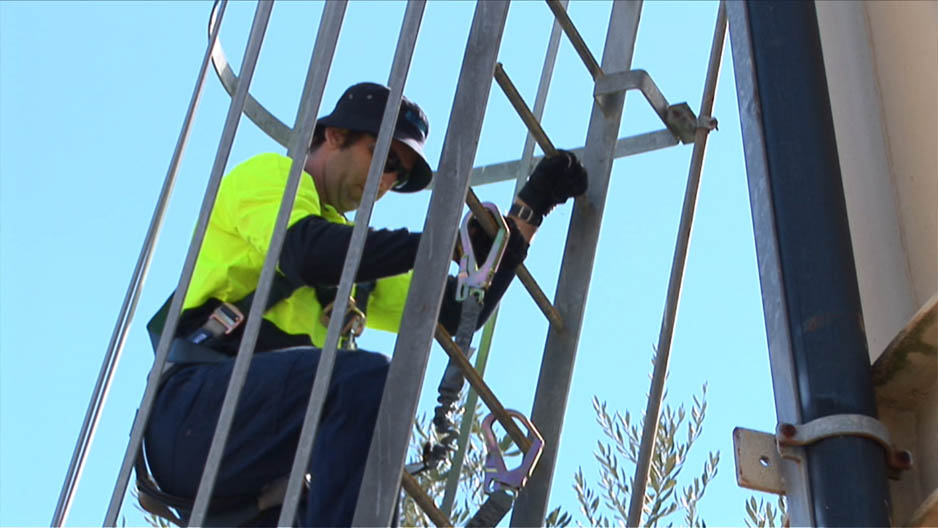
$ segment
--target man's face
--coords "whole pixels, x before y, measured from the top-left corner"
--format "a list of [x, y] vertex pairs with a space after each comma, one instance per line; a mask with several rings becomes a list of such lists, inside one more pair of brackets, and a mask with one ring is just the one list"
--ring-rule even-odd
[[[321, 200], [342, 213], [357, 209], [361, 200], [377, 138], [369, 134], [364, 134], [352, 143], [344, 146], [337, 136], [344, 140], [347, 131], [336, 131], [339, 136], [327, 133], [324, 146], [330, 149], [324, 168], [322, 187], [319, 191]], [[406, 174], [414, 168], [416, 154], [405, 145], [397, 140], [393, 140], [379, 185], [377, 199], [381, 198], [397, 181], [401, 173]]]

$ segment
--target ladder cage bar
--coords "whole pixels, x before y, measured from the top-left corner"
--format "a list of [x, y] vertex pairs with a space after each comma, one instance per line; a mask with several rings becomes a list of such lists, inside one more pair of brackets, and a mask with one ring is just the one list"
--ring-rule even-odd
[[211, 25], [208, 43], [171, 160], [134, 270], [109, 343], [76, 444], [50, 526], [61, 526], [65, 523], [100, 417], [100, 411], [106, 401], [113, 375], [120, 358], [152, 260], [156, 240], [160, 233], [170, 197], [174, 188], [179, 165], [187, 143], [193, 119], [200, 101], [208, 67], [210, 52], [217, 37], [222, 17], [228, 0], [221, 0], [218, 19]]
[[[548, 331], [531, 417], [543, 435], [544, 447], [539, 463], [515, 503], [511, 521], [511, 526], [540, 526], [544, 523], [560, 438], [587, 298], [612, 165], [625, 98], [625, 92], [594, 98], [582, 161], [591, 179], [586, 194], [575, 199], [556, 291], [554, 305], [563, 316], [565, 326], [562, 332], [552, 326]], [[627, 71], [630, 67], [642, 4], [638, 2], [617, 2], [613, 4], [605, 39], [602, 70], [611, 72]]]
[[[754, 68], [753, 36], [749, 24], [749, 15], [744, 4], [739, 2], [728, 2], [727, 8], [737, 96], [757, 259], [758, 263], [770, 367], [777, 420], [792, 423], [803, 423], [800, 392], [789, 333], [788, 302], [781, 270], [781, 259], [774, 208], [769, 181], [767, 151]], [[817, 526], [813, 511], [813, 494], [805, 465], [782, 458], [780, 473], [787, 484], [786, 491], [787, 510], [792, 526]], [[804, 447], [791, 448], [803, 455]]]
[[[553, 22], [536, 95], [533, 110], [534, 118], [538, 123], [542, 120], [548, 93], [557, 57], [562, 29], [559, 22], [555, 17]], [[533, 168], [533, 155], [535, 139], [529, 130], [526, 134], [525, 141], [520, 162], [514, 194], [518, 193], [526, 181], [528, 175]], [[561, 6], [565, 10], [569, 0], [559, 0]]]
[[[680, 298], [694, 218], [701, 176], [709, 132], [708, 128], [697, 126], [677, 236], [673, 255], [664, 311], [657, 345], [653, 373], [646, 408], [639, 452], [634, 475], [628, 515], [628, 527], [640, 526], [645, 494], [658, 428], [675, 324], [679, 307]], [[718, 9], [700, 109], [701, 115], [711, 115], [718, 78], [720, 72], [727, 24], [725, 3], [721, 1]]]
[[[166, 362], [170, 343], [178, 325], [182, 306], [195, 265], [199, 250], [205, 235], [210, 215], [220, 183], [222, 174], [230, 152], [247, 91], [248, 79], [243, 89], [238, 90], [230, 105], [200, 210], [194, 235], [189, 247], [181, 275], [171, 302], [166, 322], [157, 347], [156, 358], [150, 372], [144, 398], [135, 418], [130, 438], [115, 488], [112, 494], [104, 524], [113, 527], [117, 518], [133, 464], [140, 448], [144, 431], [156, 394], [159, 377]], [[252, 68], [248, 65], [251, 49], [249, 40], [245, 55], [245, 65], [249, 73], [248, 80], [253, 73]]]
[[596, 95], [619, 91], [624, 89], [629, 90], [635, 89], [639, 90], [663, 124], [668, 125], [668, 113], [669, 103], [646, 70], [639, 69], [605, 75], [596, 82], [594, 93]]
[[564, 31], [575, 50], [580, 57], [595, 82], [603, 76], [603, 70], [591, 52], [570, 18], [566, 10], [566, 6], [562, 4], [559, 0], [546, 0], [557, 21]]
[[[452, 472], [448, 479], [444, 495], [442, 509], [446, 516], [450, 514], [455, 498], [462, 466], [468, 445], [468, 439], [479, 396], [474, 387], [470, 387], [466, 402], [463, 421], [461, 425], [458, 449], [452, 464]], [[536, 95], [533, 113], [535, 121], [541, 122], [559, 46], [561, 30], [559, 23], [555, 18], [553, 22]], [[514, 195], [519, 192], [533, 166], [532, 161], [535, 139], [532, 133], [528, 129], [518, 167]], [[484, 328], [480, 350], [476, 360], [476, 371], [483, 377], [500, 307], [496, 307]], [[551, 313], [556, 317], [556, 311], [539, 287], [527, 273], [525, 268], [526, 277], [530, 279], [539, 296], [534, 299], [539, 307], [550, 309], [544, 313], [552, 322]], [[568, 0], [561, 0], [562, 5], [566, 7]], [[470, 420], [466, 421], [465, 416], [469, 416]], [[473, 192], [473, 197], [478, 202]]]
[[524, 452], [531, 448], [531, 441], [517, 426], [512, 418], [506, 411], [504, 407], [494, 393], [483, 380], [481, 375], [473, 368], [467, 357], [444, 328], [438, 324], [436, 332], [437, 341], [448, 355], [462, 370], [465, 378], [476, 391], [515, 442]]
[[433, 190], [415, 265], [412, 286], [409, 290], [373, 436], [353, 522], [354, 526], [390, 526], [394, 499], [399, 486], [417, 405], [448, 272], [451, 253], [456, 240], [461, 204], [465, 200], [470, 175], [490, 91], [495, 63], [507, 15], [508, 1], [477, 2], [455, 94], [438, 171], [439, 176]]
[[[466, 453], [468, 449], [469, 439], [479, 397], [474, 387], [470, 385], [463, 413], [457, 444], [457, 450], [451, 463], [451, 468], [446, 483], [441, 509], [448, 517], [451, 513], [454, 502]], [[474, 369], [483, 380], [498, 315], [497, 306], [484, 326], [478, 354], [477, 353]]]
[[[521, 183], [517, 187], [523, 184], [534, 163], [541, 160], [544, 156], [534, 156], [527, 162], [521, 159], [505, 162], [501, 162], [477, 167], [473, 170], [471, 181], [472, 186], [479, 186], [514, 179], [518, 179], [520, 174]], [[669, 129], [662, 129], [657, 131], [649, 132], [621, 138], [617, 141], [613, 156], [616, 159], [661, 149], [677, 145], [679, 141]], [[582, 158], [584, 151], [584, 147], [566, 149], [575, 154], [578, 158]]]
[[432, 499], [420, 486], [414, 477], [405, 471], [402, 474], [401, 485], [408, 494], [437, 527], [449, 527], [454, 526], [448, 514], [439, 509], [434, 503]]
[[[250, 365], [265, 306], [269, 293], [277, 257], [283, 242], [287, 220], [298, 187], [301, 165], [297, 160], [297, 152], [306, 152], [296, 148], [300, 135], [295, 133], [291, 140], [291, 153], [293, 161], [281, 205], [255, 293], [249, 312], [244, 331], [215, 428], [211, 444], [202, 473], [189, 521], [190, 526], [204, 525], [212, 494], [237, 405]], [[242, 65], [237, 94], [237, 105], [229, 115], [235, 123], [240, 119], [266, 31], [273, 5], [273, 0], [261, 0], [257, 6]], [[225, 165], [223, 161], [218, 168], [220, 177]], [[227, 160], [229, 152], [225, 152], [223, 159]], [[232, 129], [232, 140], [236, 129], [235, 125]], [[215, 187], [213, 194], [218, 193]]]
[[[363, 252], [371, 215], [378, 193], [379, 185], [397, 121], [404, 88], [425, 6], [425, 0], [411, 0], [407, 5], [391, 70], [389, 82], [390, 93], [384, 110], [361, 202], [357, 211], [351, 239], [344, 263], [332, 314], [345, 314], [348, 307], [348, 302]], [[344, 317], [330, 317], [326, 340], [314, 380], [290, 475], [287, 491], [278, 522], [279, 526], [292, 526], [300, 498], [301, 489], [321, 417], [338, 352], [337, 348]], [[309, 74], [311, 79], [316, 73], [315, 65], [311, 64]]]
[[527, 128], [529, 134], [535, 138], [544, 153], [549, 157], [556, 154], [556, 149], [537, 119], [527, 106], [523, 98], [505, 71], [501, 63], [497, 63], [495, 70], [495, 79]]
[[[293, 130], [272, 114], [249, 93], [246, 100], [243, 112], [253, 123], [284, 148], [289, 148], [289, 143]], [[220, 44], [213, 47], [211, 59], [213, 67], [221, 84], [230, 96], [234, 96], [239, 80], [232, 70], [223, 49]], [[215, 19], [216, 2], [210, 16], [210, 21]]]

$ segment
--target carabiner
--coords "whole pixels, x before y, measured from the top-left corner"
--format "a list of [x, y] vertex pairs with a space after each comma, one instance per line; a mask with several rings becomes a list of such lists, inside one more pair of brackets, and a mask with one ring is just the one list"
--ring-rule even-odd
[[506, 249], [509, 236], [509, 227], [495, 204], [485, 201], [482, 206], [491, 211], [498, 225], [498, 231], [495, 237], [485, 262], [480, 267], [475, 256], [468, 230], [469, 222], [473, 215], [471, 211], [465, 215], [460, 228], [460, 242], [462, 249], [462, 253], [457, 281], [456, 301], [466, 300], [470, 294], [475, 295], [481, 304], [485, 291], [489, 286]]
[[484, 491], [490, 494], [502, 489], [518, 491], [523, 487], [533, 471], [543, 450], [544, 442], [543, 438], [531, 421], [518, 411], [506, 409], [507, 413], [513, 418], [520, 420], [527, 430], [527, 435], [531, 442], [531, 447], [525, 454], [521, 464], [513, 470], [507, 470], [496, 438], [492, 430], [492, 426], [495, 420], [495, 414], [489, 414], [483, 421], [481, 426], [487, 451], [485, 466], [485, 476], [483, 486]]

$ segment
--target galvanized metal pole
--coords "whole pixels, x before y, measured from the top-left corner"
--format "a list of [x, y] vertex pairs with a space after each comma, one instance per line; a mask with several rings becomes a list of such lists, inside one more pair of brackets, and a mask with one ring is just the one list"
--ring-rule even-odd
[[211, 27], [209, 40], [185, 117], [150, 224], [118, 317], [76, 444], [57, 504], [51, 524], [56, 527], [64, 525], [100, 418], [100, 411], [106, 401], [113, 375], [120, 358], [152, 260], [154, 248], [162, 226], [169, 200], [174, 187], [178, 170], [188, 139], [195, 113], [200, 101], [208, 67], [210, 54], [215, 43], [228, 0], [222, 0], [217, 7], [218, 14]]
[[[533, 108], [534, 117], [539, 123], [542, 119], [559, 48], [560, 39], [562, 30], [560, 22], [555, 16], [550, 35]], [[517, 175], [514, 193], [517, 194], [526, 181], [527, 177], [533, 166], [533, 153], [536, 140], [528, 130], [520, 159], [521, 165]], [[569, 0], [559, 0], [559, 6], [565, 10]]]
[[[645, 493], [653, 456], [671, 349], [672, 339], [677, 315], [695, 211], [709, 128], [697, 127], [695, 138], [671, 269], [665, 305], [658, 341], [651, 384], [644, 419], [641, 442], [632, 485], [627, 524], [630, 528], [639, 526], [644, 503]], [[704, 88], [699, 112], [701, 117], [711, 115], [721, 64], [726, 30], [726, 17], [725, 4], [720, 1], [712, 42]]]
[[[545, 518], [578, 344], [607, 193], [619, 126], [625, 100], [625, 92], [599, 96], [594, 102], [582, 161], [589, 174], [590, 184], [587, 193], [575, 201], [558, 283], [554, 305], [563, 317], [564, 327], [561, 331], [552, 327], [548, 334], [531, 418], [544, 436], [545, 446], [539, 464], [515, 503], [511, 526], [542, 526]], [[613, 6], [607, 33], [601, 71], [613, 73], [630, 69], [642, 2], [616, 2]]]
[[[478, 403], [479, 395], [475, 389], [470, 386], [463, 412], [457, 443], [457, 448], [452, 460], [444, 491], [444, 495], [439, 509], [448, 517], [451, 515], [453, 505], [455, 501], [457, 491], [462, 478], [462, 468], [470, 441], [469, 438], [474, 420], [476, 408]], [[485, 325], [475, 363], [475, 368], [480, 377], [484, 376], [498, 315], [498, 309], [496, 308]]]
[[492, 81], [497, 54], [507, 17], [508, 1], [486, 0], [477, 3], [457, 87], [435, 184], [418, 250], [412, 285], [409, 291], [374, 433], [353, 522], [353, 526], [389, 526], [400, 483], [414, 416], [434, 334], [463, 202], [465, 198]]
[[[336, 295], [333, 314], [346, 314], [349, 299], [362, 256], [374, 203], [378, 196], [379, 185], [397, 121], [404, 88], [425, 6], [425, 0], [413, 0], [407, 5], [390, 74], [388, 99], [384, 110], [361, 201], [355, 217], [355, 222]], [[327, 335], [313, 384], [289, 479], [288, 486], [278, 522], [279, 526], [293, 526], [301, 490], [330, 384], [333, 370], [337, 356], [337, 350], [341, 329], [345, 322], [344, 317], [332, 317], [329, 322]], [[320, 73], [311, 63], [309, 80]]]
[[[764, 2], [743, 4], [729, 3], [730, 24], [753, 219], [778, 419], [797, 423], [843, 413], [876, 415], [862, 316], [816, 12], [813, 3]], [[803, 461], [782, 463], [792, 525], [847, 526], [885, 526], [891, 524], [884, 452], [873, 440], [854, 436], [837, 436], [805, 447]]]

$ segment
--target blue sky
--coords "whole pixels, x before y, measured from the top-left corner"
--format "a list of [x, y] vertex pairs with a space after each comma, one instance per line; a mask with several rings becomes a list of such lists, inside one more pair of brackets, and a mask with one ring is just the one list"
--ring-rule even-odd
[[[209, 2], [0, 2], [0, 516], [1, 525], [41, 525], [49, 523], [78, 431], [179, 132], [204, 49]], [[720, 472], [700, 507], [709, 525], [742, 525], [746, 491], [735, 486], [731, 432], [736, 425], [771, 431], [775, 422], [730, 53], [728, 41], [715, 107], [721, 130], [711, 134], [673, 347], [668, 391], [671, 403], [686, 402], [709, 382], [709, 417], [685, 472], [697, 473], [708, 450], [721, 450]], [[600, 435], [590, 403], [594, 395], [616, 409], [638, 415], [644, 410], [652, 348], [657, 340], [691, 147], [681, 146], [619, 160], [614, 165], [551, 500], [575, 511], [572, 477], [578, 466], [595, 482], [597, 470], [591, 454]], [[142, 325], [175, 286], [218, 142], [229, 100], [213, 75], [208, 81], [155, 259], [68, 523], [94, 526], [102, 521], [152, 356]], [[632, 67], [646, 69], [671, 103], [686, 101], [698, 111], [717, 3], [646, 2]], [[434, 166], [439, 157], [473, 9], [470, 2], [430, 2], [426, 12], [405, 93], [423, 107], [432, 121], [428, 152]], [[292, 123], [321, 10], [320, 3], [281, 2], [275, 6], [251, 92], [284, 122]], [[504, 299], [486, 378], [508, 407], [530, 412], [547, 325], [522, 287], [515, 284]], [[345, 87], [361, 80], [386, 82], [403, 12], [402, 3], [354, 1], [349, 6], [320, 114], [327, 113]], [[563, 39], [543, 125], [556, 146], [571, 148], [583, 145], [591, 106], [591, 79], [569, 44]], [[529, 104], [533, 103], [552, 18], [546, 4], [531, 1], [512, 4], [499, 58]], [[494, 82], [475, 165], [518, 159], [523, 146], [525, 129]], [[528, 267], [552, 298], [571, 207], [568, 203], [547, 218], [529, 254]], [[376, 206], [372, 225], [421, 229], [430, 193], [413, 196], [388, 196]], [[569, 13], [595, 55], [600, 58], [611, 3], [574, 1]], [[231, 61], [239, 63], [253, 13], [253, 3], [231, 4], [221, 37]], [[283, 150], [244, 118], [230, 158], [229, 167], [256, 153]], [[635, 91], [628, 96], [620, 137], [659, 129], [663, 126]], [[421, 410], [428, 410], [445, 355], [434, 349]], [[502, 183], [475, 189], [483, 198], [507, 207], [514, 184]], [[362, 347], [390, 353], [394, 336], [372, 332]], [[144, 522], [128, 500], [123, 511], [130, 526]]]

